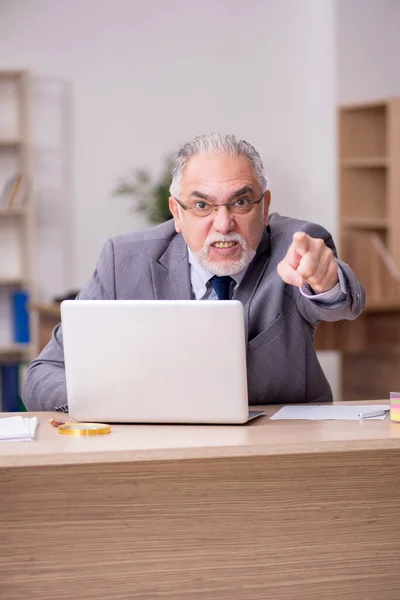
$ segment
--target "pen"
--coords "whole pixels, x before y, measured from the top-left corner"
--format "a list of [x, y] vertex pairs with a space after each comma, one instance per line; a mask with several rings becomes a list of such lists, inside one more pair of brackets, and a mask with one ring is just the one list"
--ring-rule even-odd
[[57, 420], [53, 418], [49, 420], [49, 422], [50, 424], [55, 427], [59, 427], [61, 425], [66, 424], [66, 421]]
[[380, 410], [365, 412], [358, 413], [358, 417], [361, 419], [383, 416], [390, 412], [390, 409], [383, 409], [381, 410]]

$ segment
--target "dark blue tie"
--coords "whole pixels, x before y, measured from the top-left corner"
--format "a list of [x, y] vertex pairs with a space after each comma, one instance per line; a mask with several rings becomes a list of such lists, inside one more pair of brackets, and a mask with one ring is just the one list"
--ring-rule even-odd
[[216, 293], [218, 300], [230, 300], [230, 285], [233, 280], [230, 276], [215, 276], [211, 278], [211, 282], [212, 286]]

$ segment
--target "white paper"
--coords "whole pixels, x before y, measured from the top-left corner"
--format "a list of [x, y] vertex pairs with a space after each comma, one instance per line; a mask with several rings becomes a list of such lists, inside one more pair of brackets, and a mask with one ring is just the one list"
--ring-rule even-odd
[[30, 418], [18, 416], [8, 417], [0, 418], [0, 441], [31, 441], [35, 439], [36, 432], [38, 424], [38, 417], [32, 417]]
[[25, 421], [28, 421], [28, 424], [30, 432], [31, 439], [34, 440], [36, 435], [36, 431], [38, 426], [38, 419], [37, 417], [33, 417], [31, 418], [24, 418]]
[[[287, 405], [271, 416], [271, 420], [290, 420], [288, 419], [298, 420], [360, 420], [359, 413], [369, 413], [389, 409], [391, 405], [350, 405], [346, 406], [340, 405]], [[385, 415], [370, 418], [364, 420], [383, 420]]]

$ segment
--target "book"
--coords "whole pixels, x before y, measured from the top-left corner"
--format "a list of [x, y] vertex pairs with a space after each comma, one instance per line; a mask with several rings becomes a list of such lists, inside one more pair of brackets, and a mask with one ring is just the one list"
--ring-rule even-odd
[[[9, 206], [10, 199], [12, 196], [16, 186], [21, 176], [18, 174], [14, 174], [6, 180], [3, 186], [0, 197], [0, 208], [8, 208]], [[20, 183], [18, 186], [19, 187]]]
[[19, 377], [19, 363], [5, 363], [0, 365], [1, 381], [1, 390], [2, 410], [5, 412], [16, 412], [20, 410], [20, 400]]
[[13, 342], [21, 344], [26, 344], [30, 342], [30, 324], [28, 304], [29, 300], [28, 293], [24, 290], [19, 290], [12, 293], [11, 299], [13, 322]]
[[18, 175], [12, 188], [7, 202], [6, 208], [12, 208], [21, 205], [23, 200], [24, 194], [24, 188], [25, 188], [23, 176], [22, 175]]

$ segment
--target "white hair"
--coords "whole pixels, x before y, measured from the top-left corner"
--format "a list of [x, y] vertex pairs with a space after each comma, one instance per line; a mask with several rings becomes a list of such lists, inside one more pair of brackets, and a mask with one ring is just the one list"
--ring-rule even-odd
[[245, 156], [250, 162], [254, 170], [255, 175], [264, 193], [268, 188], [268, 180], [265, 175], [263, 164], [259, 154], [255, 148], [247, 142], [239, 139], [235, 135], [220, 133], [209, 133], [196, 136], [192, 141], [186, 143], [178, 150], [174, 159], [172, 174], [172, 182], [170, 188], [171, 195], [175, 197], [179, 197], [181, 189], [182, 180], [185, 167], [192, 156], [199, 154], [217, 154], [228, 155], [234, 157], [241, 155]]

